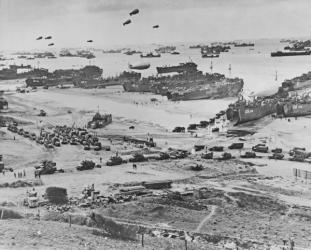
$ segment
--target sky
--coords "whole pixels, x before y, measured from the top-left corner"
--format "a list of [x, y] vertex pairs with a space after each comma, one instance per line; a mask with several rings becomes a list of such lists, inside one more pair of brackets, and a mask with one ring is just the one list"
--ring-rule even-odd
[[[56, 48], [73, 47], [82, 47], [86, 45], [86, 40], [90, 39], [94, 40], [94, 47], [105, 48], [125, 46], [131, 44], [165, 43], [170, 44], [178, 42], [202, 42], [223, 40], [296, 37], [309, 36], [311, 29], [310, 0], [158, 0], [154, 1], [150, 0], [0, 0], [0, 50], [42, 49], [47, 48], [48, 41], [35, 41], [36, 37], [52, 35]], [[130, 17], [129, 12], [137, 7], [141, 12], [137, 15]], [[132, 23], [126, 26], [121, 24], [131, 17]], [[152, 25], [159, 25], [160, 29], [152, 29]]]

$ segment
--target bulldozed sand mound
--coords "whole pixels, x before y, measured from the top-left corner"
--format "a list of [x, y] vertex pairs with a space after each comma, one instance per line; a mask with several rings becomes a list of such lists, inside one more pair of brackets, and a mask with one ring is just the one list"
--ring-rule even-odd
[[30, 187], [39, 186], [43, 185], [43, 184], [42, 180], [34, 180], [28, 181], [30, 180], [20, 180], [10, 183], [5, 182], [7, 183], [0, 184], [0, 188], [13, 188], [26, 187]]
[[2, 207], [0, 207], [0, 219], [4, 220], [5, 219], [19, 219], [23, 218], [23, 216], [17, 212], [13, 210], [4, 208]]

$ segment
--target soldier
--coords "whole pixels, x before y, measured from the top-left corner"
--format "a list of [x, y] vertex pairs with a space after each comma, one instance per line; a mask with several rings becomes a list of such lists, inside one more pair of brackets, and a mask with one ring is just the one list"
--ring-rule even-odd
[[291, 237], [289, 241], [290, 243], [290, 250], [294, 250], [295, 243], [293, 239]]

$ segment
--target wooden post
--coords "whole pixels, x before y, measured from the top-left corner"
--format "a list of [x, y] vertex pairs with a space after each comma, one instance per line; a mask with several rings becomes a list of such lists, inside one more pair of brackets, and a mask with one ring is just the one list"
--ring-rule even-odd
[[142, 234], [141, 241], [142, 247], [144, 247], [144, 234]]
[[187, 240], [185, 238], [185, 249], [187, 250]]
[[2, 209], [1, 214], [1, 218], [0, 219], [2, 220], [4, 212], [4, 209]]

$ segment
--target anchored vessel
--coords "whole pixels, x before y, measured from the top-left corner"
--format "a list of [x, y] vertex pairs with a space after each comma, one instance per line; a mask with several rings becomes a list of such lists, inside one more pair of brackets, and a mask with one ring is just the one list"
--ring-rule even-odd
[[164, 47], [160, 47], [154, 50], [158, 53], [171, 53], [175, 51], [176, 49], [176, 47], [174, 46], [162, 46]]
[[310, 55], [311, 53], [311, 51], [307, 50], [303, 51], [285, 51], [287, 52], [281, 51], [273, 52], [271, 53], [271, 57], [276, 57], [289, 56], [293, 56]]
[[253, 43], [234, 43], [234, 47], [253, 47], [256, 45]]
[[219, 56], [219, 54], [207, 53], [202, 53], [202, 58], [218, 58]]
[[161, 57], [161, 54], [153, 53], [152, 52], [145, 54], [141, 54], [140, 57], [143, 58], [152, 58]]

